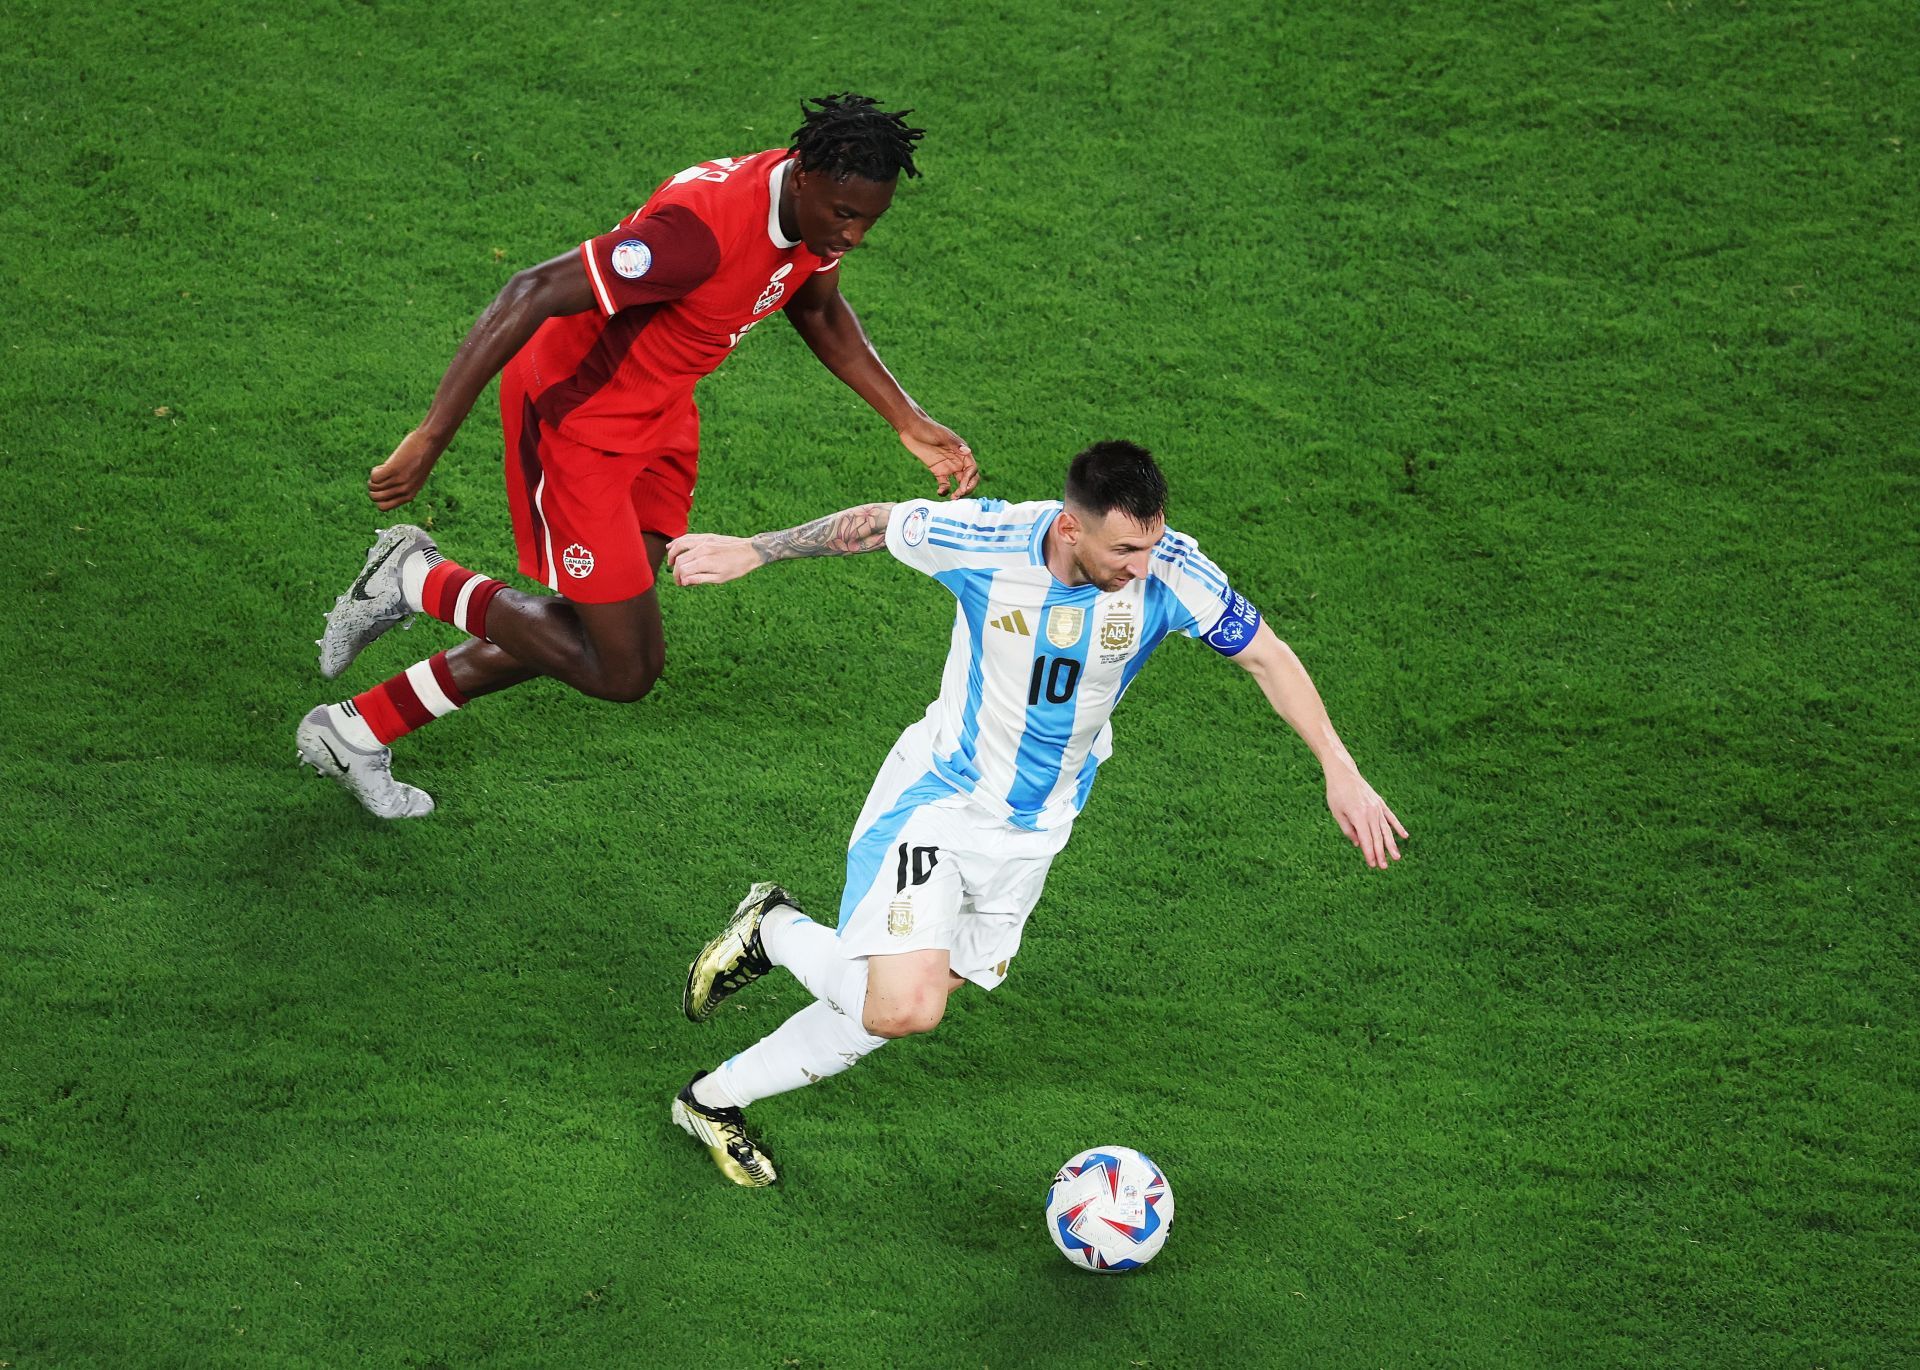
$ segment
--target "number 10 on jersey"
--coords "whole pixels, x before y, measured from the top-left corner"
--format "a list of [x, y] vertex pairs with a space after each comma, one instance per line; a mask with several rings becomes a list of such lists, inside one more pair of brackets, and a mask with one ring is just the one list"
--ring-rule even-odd
[[1039, 704], [1043, 697], [1048, 703], [1063, 704], [1072, 699], [1082, 670], [1082, 662], [1071, 658], [1036, 655], [1031, 676], [1028, 702], [1030, 707]]

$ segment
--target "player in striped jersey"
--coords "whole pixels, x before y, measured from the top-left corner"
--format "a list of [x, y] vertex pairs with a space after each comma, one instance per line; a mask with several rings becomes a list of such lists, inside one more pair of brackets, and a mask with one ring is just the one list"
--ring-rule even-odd
[[1198, 638], [1254, 675], [1275, 711], [1299, 733], [1323, 765], [1329, 810], [1371, 867], [1386, 869], [1407, 832], [1354, 766], [1301, 662], [1191, 538], [1165, 528], [1166, 483], [1149, 452], [1130, 442], [1100, 442], [1073, 458], [1063, 500], [1013, 504], [991, 499], [865, 505], [786, 531], [746, 539], [692, 534], [672, 543], [667, 556], [679, 585], [727, 582], [774, 560], [886, 549], [948, 588], [958, 603], [940, 695], [896, 743], [853, 830], [837, 929], [815, 925], [777, 884], [757, 884], [691, 966], [682, 1008], [702, 1022], [726, 996], [778, 965], [788, 968], [818, 1000], [753, 1047], [690, 1082], [673, 1103], [673, 1120], [705, 1144], [727, 1178], [746, 1186], [773, 1183], [778, 1171], [740, 1112], [754, 1101], [835, 1075], [892, 1038], [929, 1031], [940, 1022], [949, 993], [970, 981], [988, 990], [1002, 982], [1049, 870], [1111, 749], [1110, 715], [1156, 645], [1171, 634]]

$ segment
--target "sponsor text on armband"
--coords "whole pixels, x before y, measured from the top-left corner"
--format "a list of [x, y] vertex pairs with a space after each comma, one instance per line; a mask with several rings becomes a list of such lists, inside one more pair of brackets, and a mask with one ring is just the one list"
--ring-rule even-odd
[[1251, 642], [1261, 622], [1261, 615], [1258, 609], [1242, 595], [1229, 589], [1221, 592], [1225, 610], [1215, 626], [1205, 637], [1207, 644], [1224, 656], [1235, 656]]

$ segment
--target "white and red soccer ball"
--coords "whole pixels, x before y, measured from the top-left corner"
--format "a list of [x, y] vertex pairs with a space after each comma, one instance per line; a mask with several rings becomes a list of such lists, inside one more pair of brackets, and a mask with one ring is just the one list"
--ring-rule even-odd
[[1174, 1216], [1174, 1198], [1163, 1172], [1144, 1154], [1127, 1147], [1103, 1146], [1082, 1151], [1061, 1167], [1047, 1193], [1046, 1214], [1048, 1232], [1067, 1260], [1082, 1268], [1109, 1274], [1134, 1269], [1150, 1261], [1163, 1246]]

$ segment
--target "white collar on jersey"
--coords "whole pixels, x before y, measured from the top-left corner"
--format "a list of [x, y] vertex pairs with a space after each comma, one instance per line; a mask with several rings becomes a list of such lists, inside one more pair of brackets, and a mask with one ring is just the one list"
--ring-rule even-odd
[[779, 216], [780, 201], [790, 169], [795, 161], [791, 156], [774, 165], [769, 177], [770, 203], [767, 228], [768, 235], [774, 246], [783, 250], [789, 250], [800, 245], [798, 239], [790, 240], [781, 231]]

